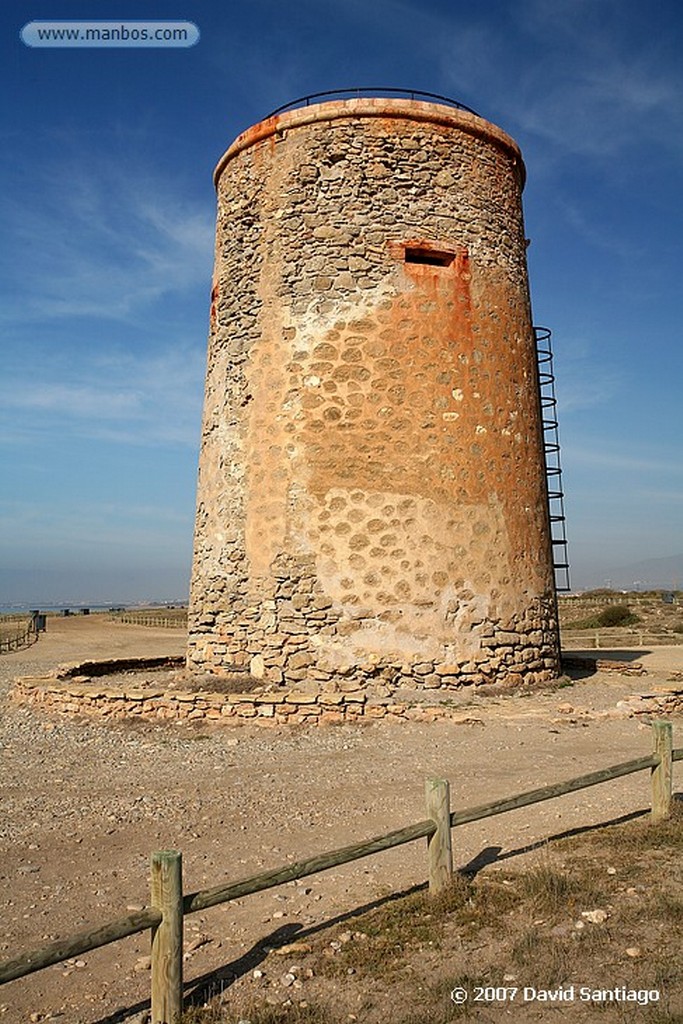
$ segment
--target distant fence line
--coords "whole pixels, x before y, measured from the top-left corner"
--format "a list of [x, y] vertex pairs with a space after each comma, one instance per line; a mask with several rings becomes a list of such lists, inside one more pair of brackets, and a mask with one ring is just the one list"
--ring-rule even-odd
[[560, 629], [563, 650], [567, 649], [569, 645], [580, 648], [584, 647], [601, 649], [632, 647], [673, 646], [683, 644], [683, 633], [668, 632], [664, 633], [657, 633], [646, 630], [615, 630], [615, 628], [576, 630]]
[[630, 591], [624, 592], [614, 592], [599, 594], [558, 594], [558, 602], [561, 608], [562, 605], [572, 606], [576, 604], [595, 606], [610, 604], [655, 604], [660, 605], [663, 601], [663, 594], [672, 595], [673, 603], [678, 603], [683, 598], [683, 593], [675, 588], [671, 589], [663, 588], [659, 590], [639, 592]]
[[173, 616], [160, 614], [153, 615], [142, 613], [117, 613], [110, 616], [114, 621], [127, 624], [166, 628], [187, 628], [187, 611], [182, 611]]
[[[41, 627], [44, 629], [44, 617], [32, 615], [27, 620], [26, 616], [18, 620], [15, 629], [8, 634], [3, 629], [0, 633], [0, 654], [17, 650], [32, 643], [36, 640]], [[0, 627], [5, 625], [1, 622]]]
[[426, 819], [408, 826], [354, 845], [312, 856], [308, 859], [230, 883], [223, 883], [205, 890], [184, 895], [182, 884], [182, 854], [177, 851], [156, 851], [151, 858], [151, 906], [128, 916], [77, 934], [0, 964], [0, 985], [147, 929], [151, 929], [151, 1024], [179, 1024], [183, 1010], [183, 920], [186, 915], [262, 891], [423, 838], [427, 839], [427, 867], [430, 892], [439, 893], [450, 883], [453, 873], [451, 830], [455, 827], [514, 810], [647, 769], [651, 770], [651, 820], [658, 821], [670, 816], [673, 796], [673, 761], [683, 760], [683, 748], [673, 750], [673, 729], [670, 722], [653, 722], [653, 749], [650, 755], [595, 771], [585, 775], [475, 807], [451, 812], [449, 783], [442, 779], [426, 779]]

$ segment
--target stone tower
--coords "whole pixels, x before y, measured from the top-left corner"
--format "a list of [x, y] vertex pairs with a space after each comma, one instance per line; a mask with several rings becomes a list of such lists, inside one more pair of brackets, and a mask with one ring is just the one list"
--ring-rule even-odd
[[521, 201], [525, 172], [519, 148], [505, 132], [470, 112], [439, 102], [374, 97], [321, 102], [269, 117], [237, 137], [214, 172], [218, 195], [217, 236], [190, 609], [189, 668], [219, 674], [239, 665], [266, 682], [318, 686], [341, 674], [363, 685], [375, 679], [427, 686], [544, 680], [558, 674], [558, 639], [535, 344], [531, 321]]

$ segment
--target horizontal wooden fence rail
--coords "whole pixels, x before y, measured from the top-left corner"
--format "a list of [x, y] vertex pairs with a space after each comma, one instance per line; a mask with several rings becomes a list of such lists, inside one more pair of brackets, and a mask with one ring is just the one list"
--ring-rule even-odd
[[[649, 768], [656, 768], [660, 762], [659, 755], [652, 754], [590, 773], [565, 782], [553, 784], [467, 810], [453, 812], [451, 816], [451, 826], [453, 827], [503, 813], [537, 803]], [[683, 758], [683, 748], [679, 752]]]
[[153, 908], [145, 908], [143, 910], [92, 929], [84, 930], [64, 939], [59, 939], [40, 949], [0, 964], [0, 984], [19, 978], [129, 936], [145, 931], [161, 922], [162, 914]]
[[190, 894], [184, 897], [184, 913], [188, 914], [308, 876], [350, 862], [423, 838], [428, 838], [436, 832], [437, 826], [433, 820], [426, 819], [415, 824], [363, 842], [313, 856], [313, 857], [239, 881]]
[[452, 876], [451, 829], [455, 827], [553, 798], [647, 769], [651, 770], [651, 817], [654, 822], [670, 815], [672, 800], [672, 764], [683, 759], [683, 748], [674, 749], [672, 724], [668, 722], [653, 722], [653, 750], [651, 754], [570, 779], [471, 808], [451, 812], [448, 781], [430, 778], [426, 782], [427, 819], [383, 835], [236, 881], [183, 895], [181, 872], [182, 854], [176, 851], [161, 851], [153, 854], [151, 864], [151, 906], [128, 916], [54, 942], [49, 945], [0, 964], [0, 984], [7, 982], [150, 928], [152, 937], [151, 1024], [177, 1024], [182, 1013], [182, 953], [183, 919], [187, 915], [421, 839], [427, 838], [429, 891], [438, 892], [448, 884]]

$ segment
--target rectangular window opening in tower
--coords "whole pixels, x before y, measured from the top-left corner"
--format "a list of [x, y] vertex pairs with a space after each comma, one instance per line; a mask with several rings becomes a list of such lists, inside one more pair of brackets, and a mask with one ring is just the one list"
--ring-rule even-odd
[[426, 247], [406, 247], [404, 257], [406, 263], [421, 264], [436, 266], [447, 267], [451, 265], [455, 258], [455, 253], [442, 250], [433, 249]]

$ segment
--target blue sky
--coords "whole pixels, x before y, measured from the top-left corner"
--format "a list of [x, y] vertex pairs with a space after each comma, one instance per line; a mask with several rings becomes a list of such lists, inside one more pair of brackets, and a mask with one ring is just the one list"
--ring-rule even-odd
[[0, 602], [98, 602], [185, 598], [189, 579], [215, 213], [211, 169], [235, 136], [279, 105], [308, 93], [357, 85], [413, 88], [453, 96], [507, 130], [521, 145], [528, 171], [525, 206], [534, 320], [553, 329], [573, 586], [625, 579], [683, 585], [681, 418], [683, 290], [683, 9], [677, 0], [557, 0], [256, 0], [225, 2], [119, 0], [96, 8], [100, 19], [189, 19], [201, 29], [200, 43], [189, 49], [30, 49], [18, 37], [27, 20], [92, 18], [94, 4], [52, 0], [3, 4], [0, 62], [4, 70], [0, 204], [1, 369], [0, 378]]

